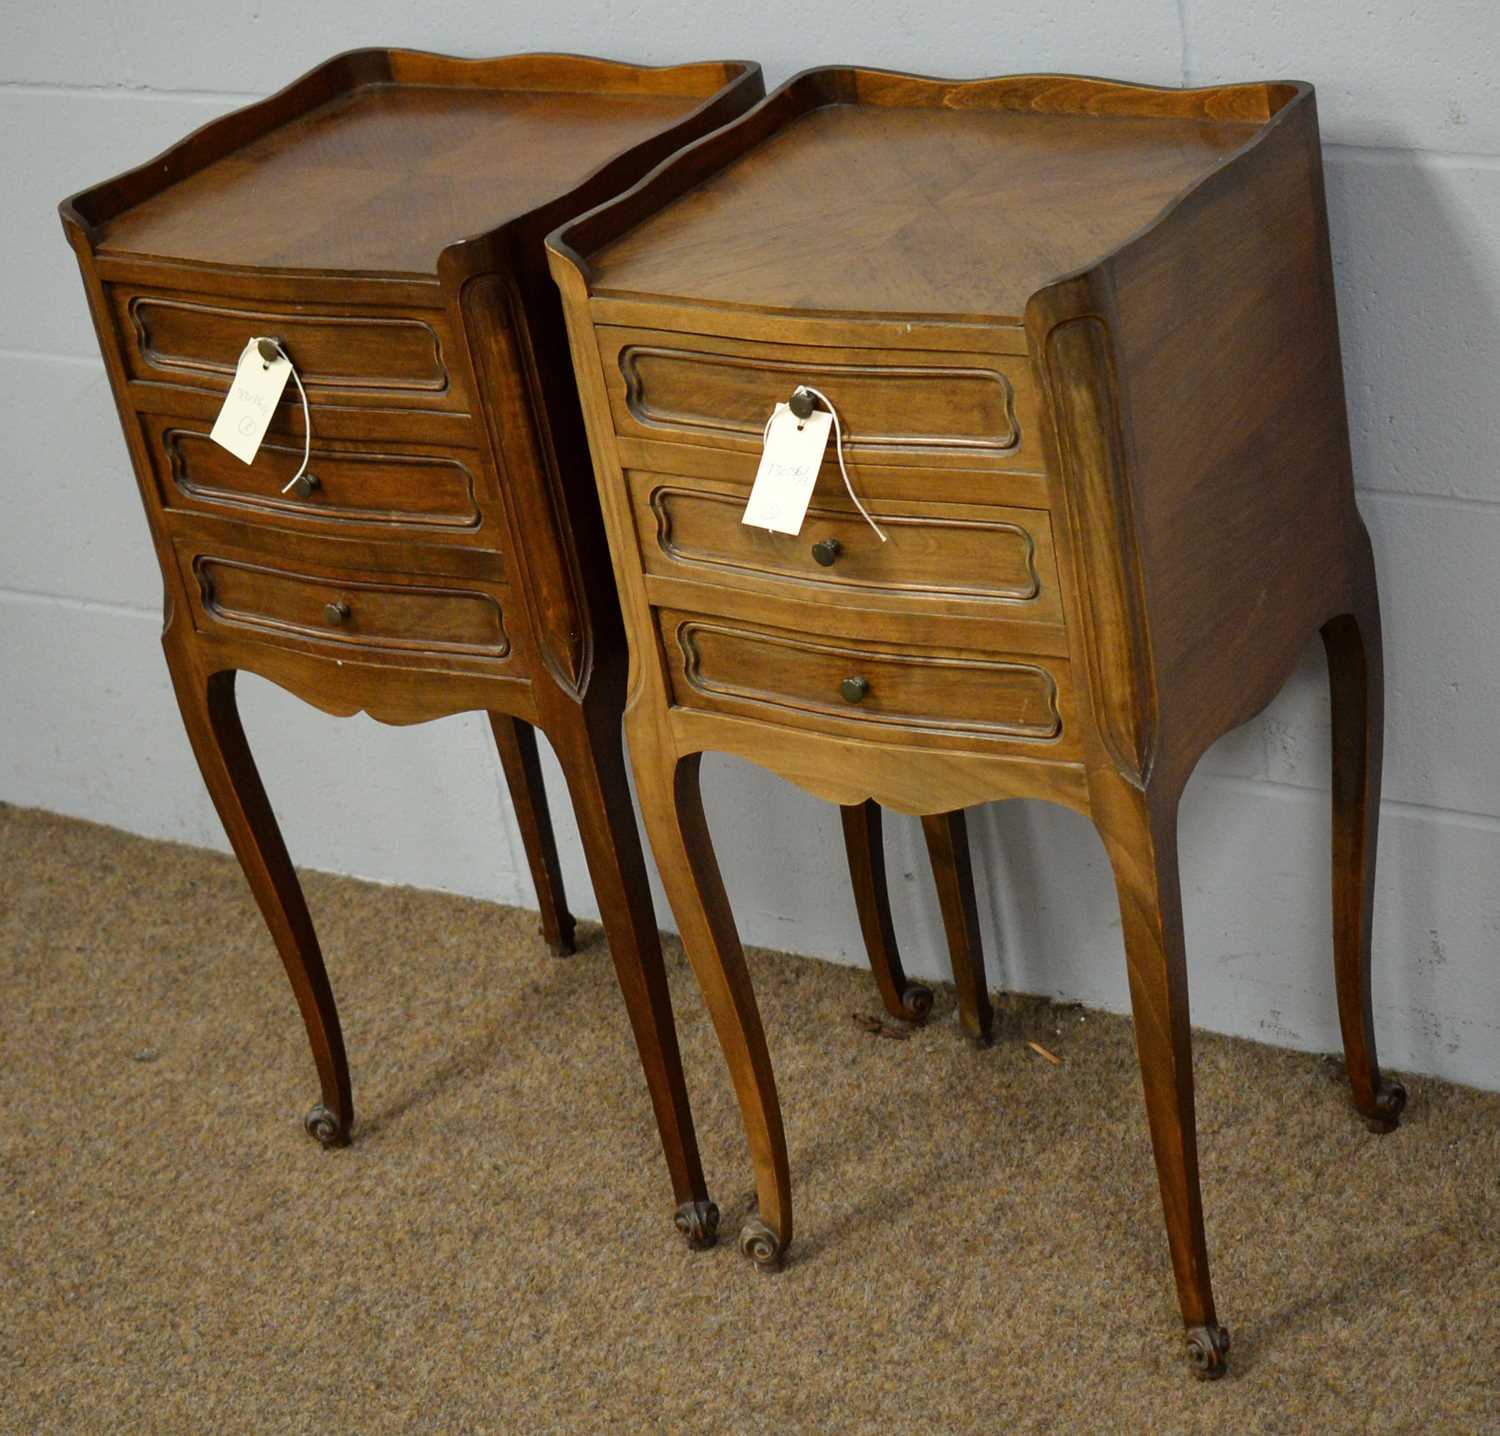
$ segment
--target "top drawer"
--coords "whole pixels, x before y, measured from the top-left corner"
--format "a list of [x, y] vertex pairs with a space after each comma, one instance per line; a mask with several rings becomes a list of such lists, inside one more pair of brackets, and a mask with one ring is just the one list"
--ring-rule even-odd
[[[316, 304], [276, 305], [259, 301], [209, 298], [112, 284], [110, 294], [127, 372], [132, 379], [196, 386], [223, 393], [249, 338], [264, 335], [279, 337], [293, 361], [313, 404], [369, 404], [468, 411], [468, 396], [449, 359], [454, 349], [445, 314], [439, 310], [405, 313], [377, 310], [351, 314]], [[297, 402], [296, 386], [290, 384], [283, 402]]]
[[843, 429], [846, 453], [861, 464], [1043, 471], [1044, 465], [1037, 434], [1037, 407], [1027, 359], [1015, 355], [772, 344], [759, 341], [602, 325], [597, 332], [615, 428], [620, 436], [759, 452], [766, 422], [774, 407], [802, 383], [822, 391], [834, 405]]

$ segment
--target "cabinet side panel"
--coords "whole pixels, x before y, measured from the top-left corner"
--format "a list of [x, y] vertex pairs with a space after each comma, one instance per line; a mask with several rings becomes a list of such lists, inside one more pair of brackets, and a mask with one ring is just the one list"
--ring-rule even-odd
[[1346, 585], [1345, 553], [1355, 510], [1315, 111], [1310, 93], [1285, 111], [1256, 146], [1215, 175], [1109, 265], [1110, 310], [1164, 742], [1187, 767], [1222, 733], [1253, 716], [1277, 691], [1312, 632], [1339, 602]]

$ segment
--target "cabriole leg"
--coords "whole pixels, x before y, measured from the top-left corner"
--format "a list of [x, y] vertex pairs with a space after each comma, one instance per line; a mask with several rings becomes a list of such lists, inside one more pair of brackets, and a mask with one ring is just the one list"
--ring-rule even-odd
[[1407, 1096], [1399, 1082], [1382, 1078], [1376, 1057], [1370, 978], [1372, 920], [1383, 745], [1383, 672], [1380, 616], [1372, 577], [1364, 587], [1357, 611], [1334, 617], [1321, 630], [1329, 670], [1332, 741], [1332, 865], [1334, 961], [1338, 1007], [1347, 1069], [1355, 1105], [1373, 1131], [1388, 1132], [1396, 1127]]
[[840, 807], [845, 845], [858, 918], [874, 978], [885, 1008], [895, 1018], [916, 1023], [924, 1022], [931, 1011], [933, 996], [929, 988], [909, 981], [903, 972], [892, 921], [883, 840], [882, 808], [874, 800]]
[[763, 1270], [779, 1268], [793, 1233], [788, 1157], [774, 1077], [757, 1004], [704, 817], [699, 780], [700, 754], [642, 762], [641, 746], [633, 742], [638, 790], [653, 850], [687, 952], [702, 991], [735, 1086], [755, 1173], [759, 1211], [741, 1228], [739, 1248]]
[[993, 1011], [986, 979], [965, 814], [960, 810], [923, 817], [922, 824], [937, 889], [958, 994], [961, 1026], [971, 1042], [983, 1048], [993, 1041]]
[[557, 956], [567, 956], [575, 951], [575, 922], [567, 906], [558, 856], [541, 769], [534, 730], [529, 723], [506, 714], [489, 712], [489, 719], [516, 816], [539, 905], [543, 938]]
[[552, 736], [568, 783], [607, 940], [644, 1071], [674, 1192], [676, 1227], [694, 1248], [710, 1247], [718, 1240], [719, 1212], [706, 1190], [682, 1065], [656, 919], [640, 839], [626, 777], [618, 720], [613, 715], [592, 725], [582, 716], [576, 727]]
[[1187, 1331], [1188, 1353], [1197, 1374], [1208, 1379], [1223, 1375], [1230, 1338], [1216, 1320], [1205, 1239], [1198, 1164], [1187, 978], [1176, 837], [1177, 803], [1156, 800], [1123, 782], [1094, 786], [1095, 815], [1114, 870], [1122, 918], [1132, 1009], [1148, 1117], [1181, 1311]]
[[237, 711], [234, 670], [202, 675], [191, 660], [168, 646], [167, 655], [178, 703], [202, 776], [281, 957], [302, 1014], [321, 1084], [322, 1100], [305, 1116], [305, 1129], [326, 1148], [348, 1143], [353, 1117], [350, 1078], [335, 1001], [303, 894], [254, 764]]

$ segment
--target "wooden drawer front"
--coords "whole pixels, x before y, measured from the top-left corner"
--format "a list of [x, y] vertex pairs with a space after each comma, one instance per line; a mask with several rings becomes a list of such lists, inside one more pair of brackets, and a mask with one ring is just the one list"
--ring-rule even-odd
[[302, 443], [268, 439], [248, 466], [209, 439], [209, 423], [146, 415], [143, 422], [164, 506], [276, 521], [326, 531], [330, 525], [412, 529], [429, 538], [471, 541], [481, 534], [492, 547], [500, 541], [493, 522], [487, 525], [481, 505], [480, 463], [476, 455], [460, 451], [422, 453], [378, 452], [375, 446], [337, 449], [313, 447], [307, 471], [317, 485], [302, 496], [281, 491], [302, 464]]
[[[198, 554], [191, 562], [205, 616], [215, 622], [356, 647], [418, 650], [498, 657], [507, 655], [511, 648], [498, 597], [488, 592], [350, 578], [305, 575], [233, 560]], [[327, 612], [329, 605], [343, 605], [347, 615], [334, 623]]]
[[[861, 463], [1043, 468], [1035, 437], [1036, 408], [1027, 360], [1014, 356], [917, 350], [903, 352], [782, 345], [606, 326], [597, 330], [616, 429], [620, 435], [760, 451], [765, 423], [777, 402], [786, 400], [800, 383], [817, 388], [834, 404], [843, 427], [847, 454]], [[827, 461], [835, 460], [831, 441]]]
[[983, 605], [1007, 619], [1061, 622], [1050, 521], [1045, 511], [995, 508], [981, 510], [939, 505], [877, 506], [873, 513], [889, 539], [884, 545], [849, 503], [815, 502], [798, 536], [751, 528], [740, 522], [747, 496], [745, 489], [631, 471], [628, 477], [645, 571], [651, 574], [779, 591], [816, 602], [912, 605]]
[[[659, 614], [675, 702], [685, 707], [721, 709], [826, 729], [830, 722], [891, 730], [887, 736], [905, 738], [914, 733], [1052, 742], [1063, 737], [1063, 704], [1058, 681], [1067, 664], [968, 656], [957, 657], [883, 651], [810, 638], [788, 630], [757, 628], [664, 610]], [[850, 679], [864, 679], [864, 697], [852, 702], [842, 687]]]
[[[446, 409], [466, 409], [465, 395], [449, 367], [446, 317], [434, 310], [416, 316], [377, 312], [351, 316], [300, 304], [295, 309], [111, 287], [111, 295], [130, 377], [206, 387], [224, 393], [248, 339], [266, 334], [281, 339], [314, 403], [378, 402]], [[295, 384], [289, 382], [282, 403], [298, 403]]]

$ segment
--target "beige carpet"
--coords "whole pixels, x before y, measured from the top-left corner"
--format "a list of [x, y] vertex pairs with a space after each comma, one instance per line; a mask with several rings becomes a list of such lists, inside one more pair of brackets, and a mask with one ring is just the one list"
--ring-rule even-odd
[[[758, 1277], [728, 1243], [694, 1255], [672, 1233], [670, 1194], [607, 955], [594, 928], [570, 961], [547, 956], [529, 912], [308, 873], [353, 1062], [358, 1125], [349, 1151], [322, 1153], [299, 1128], [315, 1082], [289, 988], [236, 868], [229, 859], [34, 812], [0, 808], [0, 1430], [31, 1433], [437, 1433], [1500, 1432], [1500, 1098], [1417, 1079], [1402, 1131], [1382, 1140], [1363, 1130], [1328, 1061], [1207, 1035], [1197, 1046], [1204, 1181], [1220, 1311], [1235, 1336], [1230, 1378], [1200, 1386], [1186, 1372], [1128, 1023], [1092, 1012], [1007, 1003], [997, 1047], [976, 1055], [961, 1039], [945, 992], [932, 1027], [904, 1043], [866, 1035], [850, 1016], [878, 1010], [867, 973], [767, 953], [752, 959], [785, 1106], [799, 1213], [794, 1259], [779, 1277]], [[669, 956], [707, 1169], [731, 1233], [752, 1197], [738, 1116], [689, 972], [675, 946]], [[1063, 1058], [1053, 1066], [1025, 1047], [1029, 1037]]]

